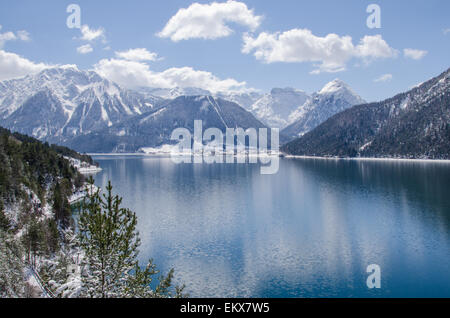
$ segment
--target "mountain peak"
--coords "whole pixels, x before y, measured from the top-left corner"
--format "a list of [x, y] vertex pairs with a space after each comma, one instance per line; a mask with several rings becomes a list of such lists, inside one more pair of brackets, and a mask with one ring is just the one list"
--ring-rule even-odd
[[204, 89], [193, 87], [185, 87], [163, 88], [149, 88], [143, 87], [138, 90], [141, 92], [147, 92], [154, 96], [166, 99], [174, 99], [181, 96], [194, 96], [207, 95], [211, 95], [210, 91]]
[[346, 83], [339, 79], [336, 79], [326, 84], [319, 92], [319, 94], [325, 94], [334, 93], [338, 91], [343, 89], [347, 89], [350, 90], [350, 87]]
[[[282, 150], [295, 155], [306, 155], [330, 157], [362, 157], [424, 159], [450, 159], [448, 136], [448, 128], [449, 100], [448, 94], [450, 85], [448, 73], [444, 73], [427, 81], [418, 87], [380, 102], [364, 104], [340, 113], [321, 124], [307, 134], [296, 134], [302, 137], [284, 146]], [[295, 129], [294, 133], [300, 131]]]
[[80, 71], [77, 65], [75, 64], [65, 64], [67, 65], [63, 65], [55, 67], [56, 68], [64, 69], [65, 70], [69, 70]]
[[[0, 119], [5, 126], [16, 131], [54, 142], [59, 142], [64, 139], [107, 127], [127, 118], [151, 110], [154, 105], [154, 100], [125, 90], [92, 70], [79, 70], [76, 66], [65, 65], [47, 68], [36, 74], [32, 74], [21, 78], [3, 82], [0, 91]], [[50, 114], [54, 115], [51, 121], [47, 118]]]
[[62, 74], [70, 72], [82, 73], [82, 71], [78, 69], [79, 68], [75, 65], [56, 65], [58, 66], [54, 66], [46, 68], [39, 72], [38, 74]]

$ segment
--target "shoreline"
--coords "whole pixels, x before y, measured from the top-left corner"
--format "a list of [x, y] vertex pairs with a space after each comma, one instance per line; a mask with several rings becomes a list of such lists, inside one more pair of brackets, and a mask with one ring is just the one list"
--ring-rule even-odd
[[[399, 158], [388, 158], [366, 157], [356, 157], [352, 158], [348, 157], [346, 158], [342, 157], [334, 157], [312, 156], [305, 156], [289, 155], [283, 154], [279, 157], [287, 159], [308, 159], [329, 160], [333, 160], [337, 161], [341, 160], [352, 161], [377, 161], [408, 162], [436, 163], [445, 163], [450, 164], [450, 159], [421, 159]], [[117, 156], [134, 156], [157, 157], [166, 157], [171, 155], [167, 153], [87, 153], [87, 155], [92, 156], [108, 156], [112, 157]]]
[[355, 158], [348, 157], [344, 158], [336, 157], [311, 156], [310, 156], [283, 155], [285, 159], [308, 159], [329, 160], [333, 160], [337, 161], [341, 160], [352, 161], [379, 161], [406, 162], [439, 163], [443, 163], [450, 164], [450, 159], [421, 159], [399, 158], [388, 158], [366, 157], [353, 157]]
[[[391, 161], [398, 162], [402, 161], [409, 162], [417, 162], [440, 163], [446, 163], [450, 164], [450, 159], [421, 159], [399, 158], [388, 158], [366, 157], [356, 157], [352, 158], [348, 157], [347, 158], [335, 157], [311, 156], [301, 156], [281, 154], [280, 157], [287, 159], [308, 159], [331, 160], [341, 160], [368, 161]], [[130, 152], [126, 153], [87, 153], [87, 155], [92, 156], [106, 156], [110, 157], [129, 156], [129, 157], [133, 156], [156, 157], [161, 157], [170, 156], [170, 153], [151, 153]]]
[[[110, 157], [117, 156], [137, 156], [160, 157], [169, 157], [174, 156], [178, 157], [193, 156], [205, 156], [214, 157], [214, 155], [213, 155], [198, 153], [193, 154], [189, 153], [177, 153], [173, 154], [169, 153], [165, 153], [161, 152], [162, 153], [86, 153], [86, 155], [93, 156], [112, 156]], [[218, 156], [220, 155], [225, 156], [235, 156], [233, 157], [239, 156], [256, 157], [254, 156], [276, 157], [280, 157], [279, 153], [275, 154], [241, 154], [227, 155], [226, 153], [222, 153], [220, 154], [215, 155]]]

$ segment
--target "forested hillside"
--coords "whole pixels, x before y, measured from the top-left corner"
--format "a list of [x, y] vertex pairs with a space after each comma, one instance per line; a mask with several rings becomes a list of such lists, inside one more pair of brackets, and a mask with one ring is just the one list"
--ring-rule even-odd
[[[27, 217], [29, 213], [44, 214], [51, 210], [55, 212], [55, 221], [64, 227], [68, 225], [70, 214], [67, 200], [74, 190], [80, 188], [83, 184], [85, 178], [62, 156], [67, 155], [75, 155], [72, 151], [63, 147], [52, 146], [27, 136], [11, 132], [0, 127], [0, 191], [1, 205], [13, 222], [15, 227], [20, 231], [22, 219]], [[81, 159], [92, 162], [91, 157], [76, 155]]]
[[[87, 181], [71, 163], [72, 158], [92, 164], [92, 158], [64, 147], [48, 145], [35, 139], [0, 128], [0, 298], [21, 297], [92, 297], [96, 298], [127, 297], [181, 297], [183, 288], [176, 287], [174, 292], [170, 291], [173, 269], [165, 276], [161, 276], [155, 289], [151, 289], [152, 277], [159, 273], [151, 260], [144, 266], [140, 266], [137, 260], [140, 241], [137, 229], [137, 216], [131, 211], [121, 207], [121, 197], [112, 194], [112, 186], [110, 185], [105, 196], [101, 195], [92, 178]], [[71, 205], [69, 199], [76, 192], [84, 194], [84, 198], [80, 203]]]
[[362, 157], [444, 159], [450, 159], [450, 70], [406, 92], [381, 102], [361, 105], [346, 110], [334, 116], [312, 131], [300, 138], [282, 147], [282, 151], [289, 154], [315, 156]]
[[[21, 276], [20, 270], [25, 262], [35, 265], [39, 259], [51, 256], [58, 250], [62, 239], [61, 232], [69, 228], [72, 221], [69, 198], [75, 190], [81, 189], [85, 181], [83, 176], [78, 172], [64, 156], [76, 154], [67, 148], [48, 145], [30, 137], [16, 133], [11, 133], [8, 129], [0, 128], [0, 228], [2, 240], [1, 244], [2, 256], [0, 260], [0, 296], [36, 296], [32, 286], [28, 285], [17, 277]], [[78, 158], [92, 163], [92, 158], [77, 154]], [[10, 269], [15, 269], [15, 273], [10, 273]], [[14, 280], [9, 275], [17, 276]]]

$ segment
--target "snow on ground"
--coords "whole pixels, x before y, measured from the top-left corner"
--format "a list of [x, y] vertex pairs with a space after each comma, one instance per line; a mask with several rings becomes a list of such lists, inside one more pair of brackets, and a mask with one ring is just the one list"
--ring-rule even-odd
[[74, 191], [72, 195], [68, 198], [69, 202], [71, 205], [80, 201], [85, 197], [86, 197], [87, 191], [90, 195], [96, 192], [96, 191], [100, 189], [94, 185], [92, 187], [86, 183], [85, 185], [78, 190]]
[[77, 169], [81, 174], [87, 174], [87, 175], [91, 174], [95, 174], [103, 170], [101, 168], [94, 165], [90, 165], [89, 163], [83, 162], [77, 159], [69, 157], [64, 156], [65, 159], [69, 160], [73, 167]]
[[25, 272], [25, 282], [32, 288], [33, 292], [33, 293], [40, 294], [38, 295], [42, 297], [44, 296], [45, 298], [46, 293], [42, 286], [39, 282], [35, 275], [34, 271], [29, 267], [26, 267]]
[[269, 155], [267, 156], [279, 155], [279, 152], [275, 151], [267, 150], [259, 152], [257, 148], [241, 147], [234, 148], [230, 150], [223, 149], [223, 145], [218, 146], [212, 143], [205, 145], [196, 142], [193, 149], [189, 148], [185, 149], [179, 147], [179, 145], [170, 145], [166, 144], [156, 148], [150, 147], [146, 147], [140, 148], [140, 152], [149, 155], [178, 155], [182, 156], [187, 155], [201, 155], [205, 156], [212, 155], [224, 155], [247, 156], [258, 156]]
[[361, 147], [360, 146], [360, 151], [363, 151], [364, 150], [372, 144], [372, 141], [369, 142], [365, 144]]

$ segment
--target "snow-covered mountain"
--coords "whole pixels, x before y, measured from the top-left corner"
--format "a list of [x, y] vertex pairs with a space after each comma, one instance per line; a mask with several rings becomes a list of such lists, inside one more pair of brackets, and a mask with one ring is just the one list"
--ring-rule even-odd
[[[50, 68], [36, 74], [17, 79], [0, 82], [0, 126], [50, 142], [73, 145], [77, 149], [82, 149], [71, 143], [72, 139], [82, 140], [77, 137], [104, 130], [109, 127], [116, 126], [142, 114], [153, 112], [181, 97], [195, 97], [208, 96], [214, 100], [222, 100], [237, 104], [252, 114], [255, 118], [268, 127], [283, 128], [290, 124], [282, 133], [292, 138], [299, 136], [312, 129], [333, 115], [353, 105], [365, 102], [344, 83], [338, 80], [329, 83], [320, 91], [310, 96], [303, 91], [292, 88], [275, 88], [269, 93], [264, 95], [256, 91], [236, 92], [217, 92], [213, 94], [206, 90], [194, 87], [166, 89], [142, 88], [137, 91], [127, 90], [92, 71], [81, 71], [75, 65]], [[186, 103], [185, 107], [191, 107], [190, 99], [185, 99]], [[167, 127], [166, 123], [161, 123], [160, 127]], [[153, 136], [158, 136], [157, 132], [152, 132]], [[189, 117], [188, 113], [180, 112]], [[184, 122], [183, 118], [176, 119]]]
[[283, 151], [293, 155], [355, 157], [421, 158], [436, 159], [450, 159], [450, 68], [445, 72], [406, 92], [380, 102], [359, 105], [346, 110], [332, 117], [309, 133], [284, 146]]
[[65, 145], [82, 152], [135, 152], [142, 148], [149, 147], [156, 147], [172, 143], [171, 134], [177, 128], [187, 128], [193, 135], [194, 129], [194, 120], [201, 120], [203, 124], [203, 129], [218, 128], [225, 134], [227, 128], [241, 128], [245, 130], [249, 128], [268, 128], [249, 112], [235, 103], [207, 95], [201, 96], [181, 96], [169, 102], [160, 108], [131, 118], [99, 131], [76, 137]]
[[154, 108], [160, 101], [158, 97], [145, 96], [125, 89], [91, 71], [80, 71], [74, 66], [64, 66], [46, 69], [39, 73], [21, 78], [0, 82], [0, 125], [5, 127], [43, 140], [56, 141], [62, 141], [66, 139], [110, 126], [132, 116], [146, 112]]
[[212, 96], [230, 101], [236, 103], [250, 112], [254, 103], [263, 96], [261, 93], [255, 91], [245, 92], [236, 92], [232, 91], [228, 92], [220, 92], [212, 93], [211, 91], [200, 88], [194, 87], [187, 87], [183, 88], [179, 87], [171, 88], [156, 88], [141, 87], [137, 91], [144, 95], [156, 96], [162, 98], [166, 100], [172, 100], [179, 97], [184, 96]]
[[291, 88], [274, 88], [269, 94], [263, 94], [257, 91], [229, 92], [219, 92], [213, 93], [204, 89], [192, 87], [184, 88], [177, 87], [172, 89], [158, 88], [141, 88], [137, 91], [145, 95], [157, 96], [167, 100], [172, 100], [181, 96], [212, 96], [233, 102], [239, 105], [254, 115], [258, 119], [270, 127], [285, 128], [289, 123], [289, 116], [300, 106], [304, 104], [309, 96], [303, 91]]
[[192, 96], [209, 95], [213, 95], [210, 91], [199, 88], [193, 87], [189, 87], [183, 88], [179, 87], [171, 88], [156, 88], [142, 87], [137, 89], [138, 92], [146, 96], [155, 96], [167, 100], [171, 100], [177, 98], [181, 96]]
[[306, 102], [309, 98], [308, 94], [301, 90], [290, 88], [273, 88], [269, 94], [265, 94], [254, 103], [251, 107], [251, 112], [260, 120], [272, 128], [285, 128], [290, 122], [289, 120], [293, 113]]
[[347, 84], [340, 80], [337, 79], [325, 85], [319, 92], [315, 93], [301, 106], [290, 115], [288, 121], [292, 123], [289, 126], [282, 130], [282, 134], [290, 138], [295, 138], [303, 135], [316, 127], [334, 115], [356, 105], [365, 103], [365, 101], [350, 88]]
[[256, 115], [252, 110], [253, 105], [263, 96], [263, 94], [259, 92], [255, 91], [250, 91], [252, 92], [219, 92], [214, 95], [215, 97], [227, 100], [233, 102], [237, 104]]
[[254, 115], [259, 120], [269, 127], [283, 129], [289, 127], [284, 133], [293, 138], [303, 134], [338, 112], [354, 105], [365, 102], [347, 85], [338, 79], [327, 84], [324, 88], [310, 96], [302, 90], [293, 88], [274, 88], [269, 93], [263, 94], [257, 91], [231, 92], [220, 92], [212, 93], [204, 89], [192, 87], [184, 88], [177, 87], [172, 89], [142, 88], [138, 91], [144, 95], [157, 96], [166, 100], [172, 100], [181, 96], [211, 96], [233, 102], [239, 105]]

